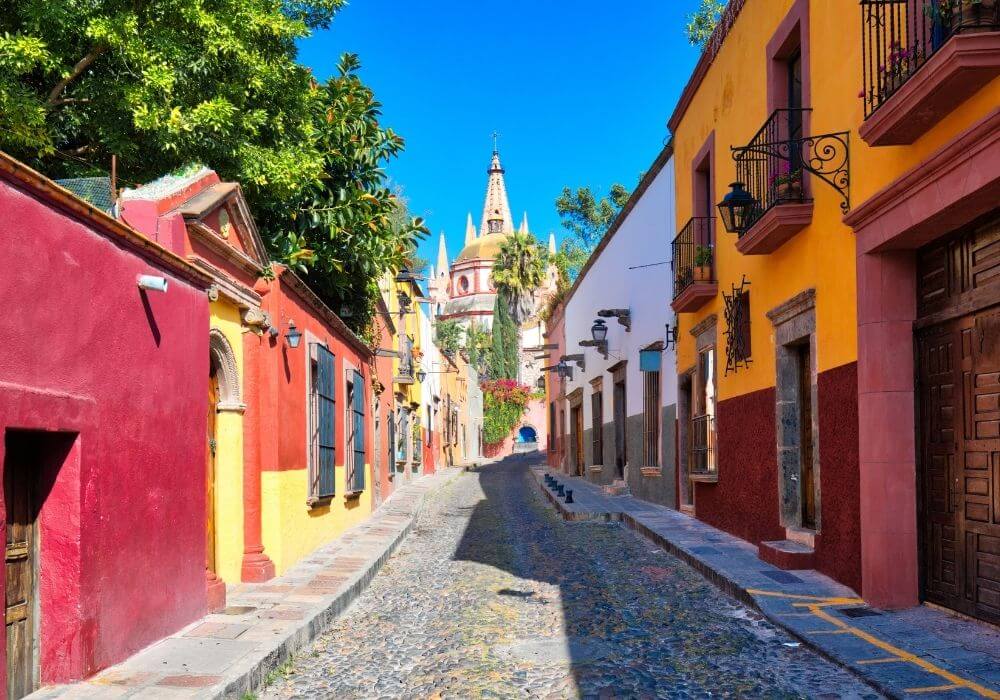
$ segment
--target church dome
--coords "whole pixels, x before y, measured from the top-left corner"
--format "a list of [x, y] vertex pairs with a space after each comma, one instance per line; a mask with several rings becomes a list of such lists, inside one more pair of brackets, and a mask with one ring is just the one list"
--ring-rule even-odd
[[507, 234], [503, 233], [489, 233], [485, 235], [477, 237], [464, 247], [455, 260], [456, 263], [461, 262], [479, 259], [487, 259], [491, 260], [495, 259], [500, 250], [501, 246], [507, 239]]

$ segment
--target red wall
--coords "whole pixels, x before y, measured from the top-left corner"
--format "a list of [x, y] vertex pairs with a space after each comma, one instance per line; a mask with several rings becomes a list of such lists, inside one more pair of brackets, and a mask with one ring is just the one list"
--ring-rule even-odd
[[[774, 389], [770, 388], [720, 402], [718, 406], [717, 426], [719, 483], [695, 483], [696, 514], [699, 519], [755, 544], [764, 541], [785, 539], [785, 529], [780, 525]], [[857, 364], [852, 363], [818, 374], [821, 530], [814, 540], [816, 569], [859, 592], [861, 586], [857, 390]]]
[[[37, 199], [0, 174], [0, 257], [13, 262], [0, 277], [0, 295], [8, 312], [0, 317], [0, 427], [67, 431], [68, 453], [46, 471], [52, 485], [41, 511], [40, 602], [40, 654], [43, 683], [86, 677], [176, 630], [205, 613], [205, 487], [206, 379], [208, 372], [208, 306], [206, 293], [134, 253], [115, 233], [97, 234], [90, 224]], [[139, 294], [136, 274], [164, 275], [170, 280], [168, 293]], [[5, 643], [0, 643], [0, 674], [6, 674]]]
[[861, 591], [860, 485], [859, 476], [858, 403], [857, 362], [849, 364], [818, 374], [820, 462], [821, 524], [822, 532], [816, 538], [816, 555], [817, 569], [857, 591]]
[[[266, 333], [260, 336], [244, 336], [247, 406], [260, 407], [252, 414], [247, 412], [250, 428], [246, 457], [258, 460], [262, 471], [306, 469], [308, 465], [307, 427], [307, 372], [310, 342], [323, 341], [334, 355], [337, 380], [335, 384], [336, 420], [335, 425], [336, 463], [340, 469], [346, 462], [346, 388], [344, 380], [345, 361], [364, 376], [366, 406], [370, 406], [371, 391], [369, 357], [363, 356], [319, 316], [316, 310], [284, 280], [279, 268], [278, 279], [265, 287], [258, 284], [257, 291], [264, 291], [262, 309], [270, 312], [274, 326], [281, 332], [275, 339]], [[367, 462], [373, 462], [373, 429], [370, 412], [366, 413], [365, 431]], [[303, 335], [298, 349], [289, 348], [285, 337], [291, 319]], [[366, 488], [371, 488], [372, 474], [366, 474]]]

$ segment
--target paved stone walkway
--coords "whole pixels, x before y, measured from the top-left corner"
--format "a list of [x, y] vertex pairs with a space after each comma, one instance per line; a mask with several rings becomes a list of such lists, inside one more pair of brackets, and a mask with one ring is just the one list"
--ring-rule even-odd
[[596, 484], [561, 474], [554, 475], [564, 488], [573, 490], [573, 503], [568, 504], [544, 483], [545, 468], [537, 466], [531, 472], [543, 492], [565, 519], [573, 521], [620, 521], [689, 563], [724, 590], [762, 612], [770, 620], [889, 695], [898, 697], [973, 698], [1000, 698], [1000, 629], [927, 606], [894, 612], [871, 610], [852, 590], [813, 570], [783, 571], [757, 558], [757, 547], [677, 511], [630, 497], [609, 497]]
[[317, 641], [270, 678], [265, 698], [501, 698], [790, 697], [877, 697], [876, 693], [849, 673], [823, 659], [743, 605], [726, 596], [686, 564], [618, 524], [565, 522], [545, 501], [529, 472], [527, 458], [515, 458], [464, 475], [430, 498], [413, 532], [354, 605]]

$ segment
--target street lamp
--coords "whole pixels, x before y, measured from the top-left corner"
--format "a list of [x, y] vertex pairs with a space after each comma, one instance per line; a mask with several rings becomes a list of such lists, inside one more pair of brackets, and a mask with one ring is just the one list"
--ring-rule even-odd
[[750, 193], [746, 191], [744, 183], [736, 181], [730, 184], [731, 190], [725, 196], [718, 206], [723, 223], [727, 232], [742, 235], [749, 229], [748, 223], [757, 206], [757, 201]]
[[302, 333], [298, 330], [294, 321], [290, 319], [288, 323], [288, 329], [285, 336], [291, 349], [296, 349], [299, 345], [302, 335]]
[[606, 342], [608, 330], [605, 321], [597, 318], [591, 328], [592, 337], [595, 343], [602, 344]]

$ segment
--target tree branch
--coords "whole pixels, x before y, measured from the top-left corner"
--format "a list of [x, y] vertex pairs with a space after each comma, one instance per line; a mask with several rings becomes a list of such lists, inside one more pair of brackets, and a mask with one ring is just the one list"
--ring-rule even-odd
[[50, 106], [54, 105], [60, 96], [69, 84], [76, 79], [102, 54], [107, 51], [107, 46], [95, 46], [89, 53], [76, 63], [70, 75], [58, 82], [49, 93], [46, 104]]

